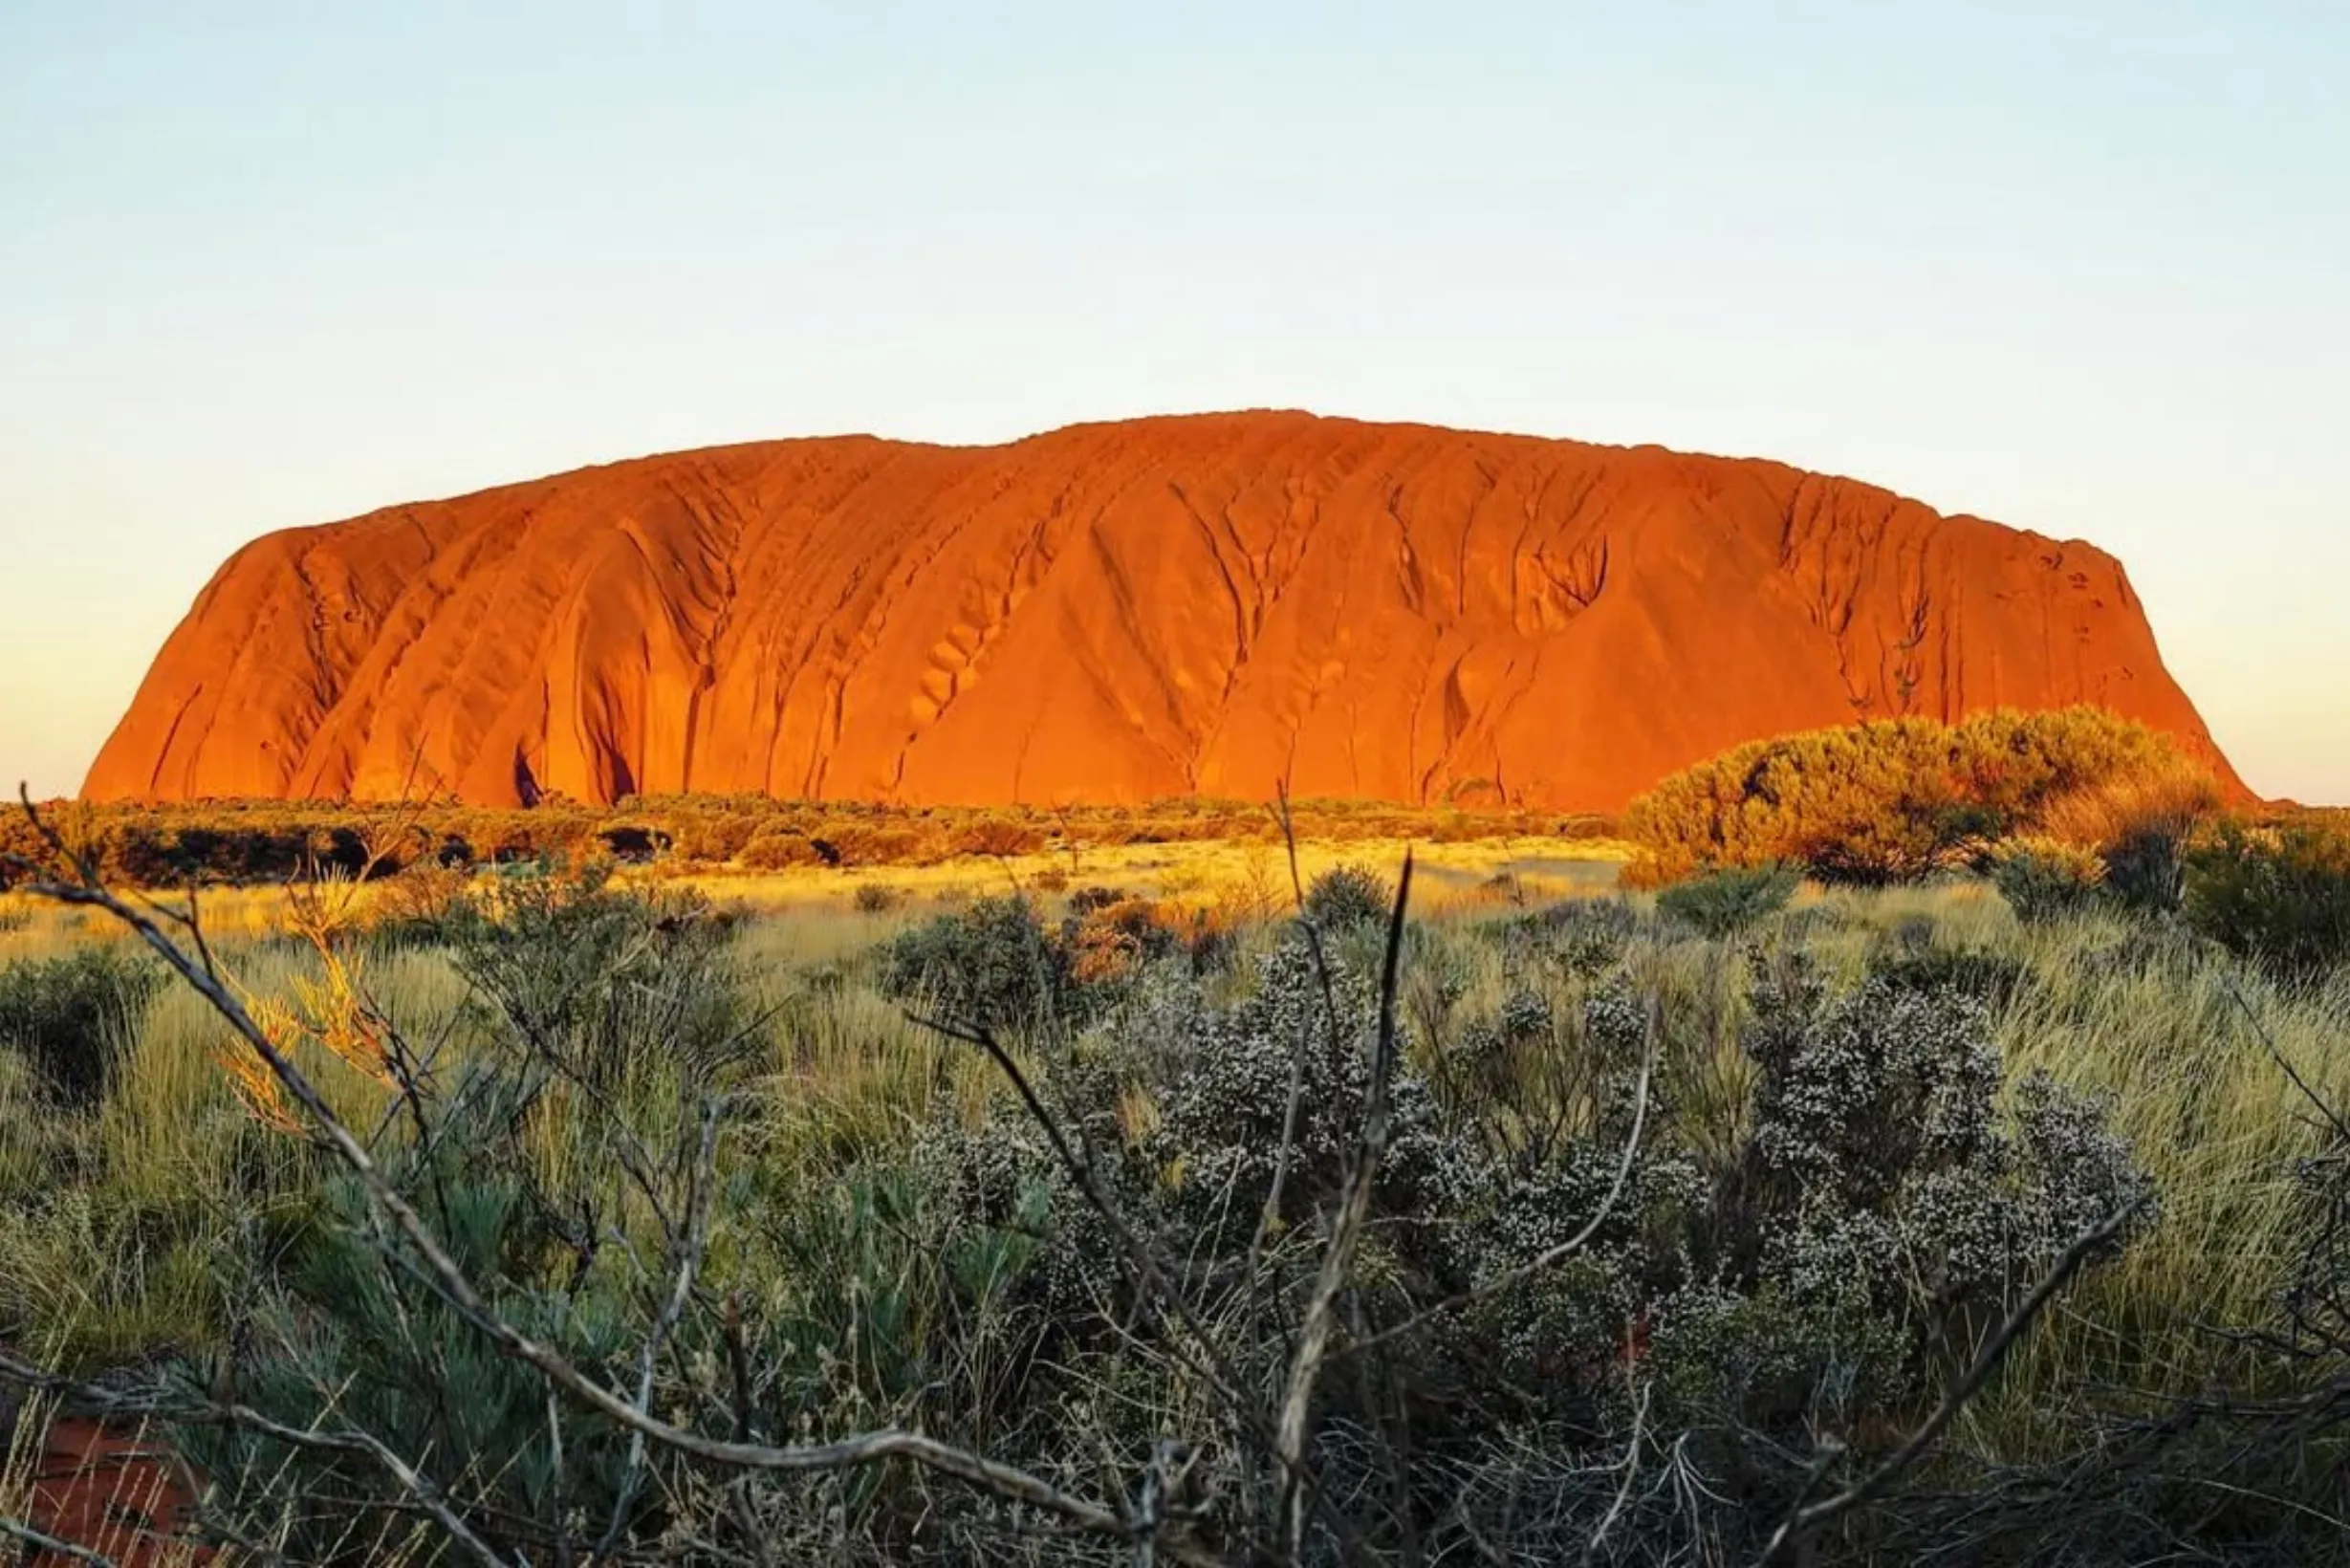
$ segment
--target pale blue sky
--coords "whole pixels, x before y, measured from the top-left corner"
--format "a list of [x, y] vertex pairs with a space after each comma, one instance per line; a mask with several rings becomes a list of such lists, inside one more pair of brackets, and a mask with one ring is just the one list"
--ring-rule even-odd
[[1268, 405], [1775, 457], [2115, 550], [2130, 567], [2172, 666], [2257, 789], [2350, 802], [2350, 4], [2324, 3], [1445, 5], [343, 5], [0, 0], [0, 774], [71, 791], [163, 639], [222, 556], [258, 532], [637, 453], [722, 441], [849, 430], [964, 442], [1141, 412]]

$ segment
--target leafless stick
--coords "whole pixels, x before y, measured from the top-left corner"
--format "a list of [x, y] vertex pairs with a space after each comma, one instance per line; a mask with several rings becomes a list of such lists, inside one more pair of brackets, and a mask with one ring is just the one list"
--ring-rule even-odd
[[[636, 1405], [641, 1412], [650, 1412], [655, 1365], [663, 1348], [683, 1315], [701, 1266], [707, 1240], [709, 1203], [715, 1183], [714, 1161], [718, 1128], [725, 1102], [714, 1096], [704, 1102], [699, 1140], [686, 1196], [686, 1226], [672, 1289], [658, 1313], [641, 1352]], [[646, 1440], [643, 1430], [633, 1430], [623, 1480], [609, 1521], [591, 1557], [591, 1561], [609, 1557], [624, 1526], [642, 1477]]]
[[1621, 1516], [1630, 1496], [1637, 1477], [1644, 1426], [1653, 1386], [1643, 1383], [1637, 1401], [1623, 1462], [1624, 1476], [1610, 1506], [1585, 1543], [1582, 1560], [1587, 1563], [1592, 1560]]
[[2120, 1207], [2097, 1226], [2075, 1240], [1984, 1345], [1963, 1376], [1949, 1387], [1938, 1406], [1900, 1448], [1857, 1483], [1821, 1502], [1794, 1509], [1778, 1527], [1761, 1556], [1761, 1562], [1773, 1562], [1786, 1547], [1852, 1509], [1878, 1496], [1926, 1454], [1943, 1432], [1994, 1372], [2014, 1341], [2028, 1329], [2050, 1301], [2099, 1249], [2119, 1234], [2144, 1206], [2144, 1196]]
[[1286, 1489], [1286, 1542], [1293, 1559], [1303, 1545], [1303, 1511], [1295, 1480], [1301, 1469], [1306, 1426], [1314, 1388], [1330, 1338], [1338, 1296], [1351, 1279], [1354, 1257], [1368, 1213], [1378, 1172], [1390, 1135], [1388, 1097], [1397, 1046], [1395, 995], [1413, 867], [1412, 856], [1407, 849], [1390, 919], [1382, 970], [1376, 1039], [1364, 1101], [1363, 1122], [1350, 1165], [1348, 1185], [1330, 1231], [1330, 1239], [1295, 1345], [1278, 1420], [1276, 1451], [1290, 1479]]

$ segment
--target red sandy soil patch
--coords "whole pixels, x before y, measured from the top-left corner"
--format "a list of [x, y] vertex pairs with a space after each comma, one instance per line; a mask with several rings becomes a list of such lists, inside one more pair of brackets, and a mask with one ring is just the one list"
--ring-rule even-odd
[[[22, 1506], [28, 1524], [59, 1540], [98, 1552], [125, 1568], [209, 1560], [209, 1552], [191, 1552], [172, 1537], [186, 1522], [191, 1500], [180, 1470], [160, 1435], [107, 1426], [86, 1419], [61, 1419], [51, 1424]], [[34, 1554], [22, 1560], [46, 1564], [58, 1560], [55, 1554]]]

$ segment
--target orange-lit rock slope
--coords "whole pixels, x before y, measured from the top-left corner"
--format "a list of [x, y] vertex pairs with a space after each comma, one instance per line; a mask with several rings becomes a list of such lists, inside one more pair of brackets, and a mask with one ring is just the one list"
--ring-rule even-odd
[[773, 442], [642, 459], [262, 537], [226, 563], [172, 636], [87, 779], [93, 798], [457, 795], [478, 802], [698, 791], [926, 803], [1132, 801], [1183, 795], [1349, 796], [1614, 808], [1665, 773], [1744, 739], [1873, 715], [2099, 702], [2168, 730], [2218, 762], [2199, 715], [2165, 668], [2138, 599], [2112, 556], [1774, 464], [1275, 412], [1074, 426], [998, 447], [952, 448], [857, 437]]

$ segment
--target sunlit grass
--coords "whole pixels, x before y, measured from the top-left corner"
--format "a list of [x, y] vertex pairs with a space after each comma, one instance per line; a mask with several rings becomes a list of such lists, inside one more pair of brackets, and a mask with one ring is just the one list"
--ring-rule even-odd
[[[2294, 1160], [2314, 1145], [2306, 1107], [2274, 1058], [2280, 1054], [2337, 1102], [2350, 1102], [2350, 986], [2288, 991], [2188, 939], [2097, 915], [2028, 927], [1982, 882], [1870, 892], [1805, 890], [1778, 928], [1846, 985], [1890, 947], [1991, 952], [2021, 964], [2025, 979], [1996, 1023], [2011, 1078], [2034, 1069], [2112, 1096], [2114, 1125], [2130, 1139], [2162, 1196], [2161, 1223], [2119, 1263], [2093, 1273], [2024, 1342], [1955, 1435], [1982, 1452], [2019, 1457], [2078, 1432], [2082, 1411], [2126, 1386], [2139, 1403], [2197, 1388], [2228, 1361], [2212, 1326], [2263, 1321], [2302, 1245], [2307, 1222], [2290, 1185]], [[144, 1010], [114, 1092], [86, 1119], [60, 1119], [40, 1104], [11, 1056], [0, 1058], [0, 1334], [84, 1367], [220, 1340], [238, 1259], [251, 1257], [257, 1228], [291, 1221], [310, 1203], [320, 1163], [302, 1141], [259, 1126], [219, 1069], [225, 1030], [192, 992], [166, 987]], [[1000, 1085], [977, 1053], [925, 1029], [876, 989], [869, 955], [878, 943], [965, 897], [1027, 888], [1055, 907], [1074, 888], [1105, 884], [1186, 906], [1237, 908], [1261, 924], [1284, 910], [1290, 867], [1276, 847], [1229, 844], [1139, 845], [1066, 856], [876, 872], [817, 870], [677, 881], [740, 914], [730, 945], [760, 1034], [753, 1083], [769, 1109], [731, 1149], [766, 1179], [794, 1190], [828, 1190], [834, 1173], [901, 1145], [944, 1104], [974, 1122]], [[1654, 930], [1633, 947], [1631, 969], [1666, 1002], [1668, 1095], [1691, 1143], [1709, 1159], [1727, 1159], [1739, 1139], [1753, 1070], [1739, 1048], [1747, 959], [1741, 948]], [[1470, 939], [1479, 924], [1549, 900], [1607, 892], [1615, 862], [1492, 840], [1423, 849], [1419, 904], [1458, 986], [1461, 1013], [1491, 1013], [1509, 985], [1493, 944]], [[453, 1073], [474, 1048], [467, 985], [443, 949], [369, 948], [361, 971], [373, 1000]], [[283, 995], [318, 960], [272, 931], [271, 894], [213, 903], [245, 924], [221, 935], [220, 958], [255, 995]], [[105, 936], [76, 914], [8, 903], [29, 916], [0, 927], [0, 964], [53, 955]], [[324, 1056], [307, 1062], [356, 1125], [374, 1125], [382, 1089]], [[1392, 874], [1404, 846], [1383, 840], [1304, 847], [1304, 876], [1348, 861]], [[551, 1116], [538, 1153], [553, 1168], [586, 1158]], [[854, 889], [870, 882], [894, 889], [890, 907], [858, 908]], [[638, 1109], [653, 1115], [663, 1102], [656, 1072]], [[1244, 951], [1266, 940], [1262, 924], [1242, 930]]]

